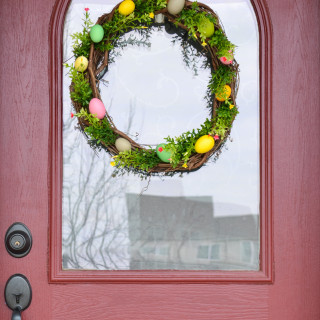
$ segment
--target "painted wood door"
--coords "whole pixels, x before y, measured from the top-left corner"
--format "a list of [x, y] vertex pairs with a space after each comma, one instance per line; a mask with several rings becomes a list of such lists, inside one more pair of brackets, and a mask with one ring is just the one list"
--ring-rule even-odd
[[[194, 276], [176, 277], [176, 282], [169, 281], [165, 273], [158, 274], [155, 281], [142, 281], [132, 275], [113, 281], [113, 274], [96, 276], [84, 272], [80, 275], [76, 273], [67, 278], [62, 275], [56, 261], [52, 261], [58, 244], [50, 242], [53, 223], [59, 228], [57, 221], [50, 220], [49, 210], [53, 200], [50, 195], [59, 196], [59, 192], [52, 193], [52, 156], [59, 157], [59, 151], [52, 153], [52, 130], [49, 130], [51, 120], [59, 129], [59, 122], [52, 104], [59, 94], [59, 73], [54, 72], [49, 64], [54, 48], [60, 51], [59, 43], [49, 43], [53, 31], [61, 25], [67, 1], [31, 0], [27, 1], [12, 1], [1, 5], [1, 114], [0, 137], [1, 141], [0, 232], [3, 238], [7, 229], [13, 222], [20, 221], [28, 225], [33, 235], [33, 249], [27, 257], [18, 259], [9, 256], [5, 249], [3, 240], [0, 245], [1, 291], [10, 275], [23, 272], [29, 279], [33, 289], [32, 305], [23, 313], [23, 319], [160, 319], [194, 319], [198, 320], [229, 319], [247, 320], [252, 319], [306, 319], [311, 320], [320, 318], [319, 252], [320, 210], [320, 144], [318, 140], [320, 123], [319, 93], [320, 89], [319, 68], [319, 24], [320, 3], [316, 0], [306, 2], [266, 0], [254, 1], [257, 16], [268, 42], [272, 38], [271, 46], [260, 50], [270, 50], [270, 59], [266, 71], [270, 77], [260, 90], [268, 89], [267, 95], [271, 100], [272, 112], [264, 117], [265, 125], [272, 123], [267, 161], [264, 166], [270, 166], [271, 199], [268, 203], [273, 218], [267, 221], [267, 230], [273, 230], [273, 241], [269, 247], [268, 263], [263, 266], [262, 275], [248, 274], [233, 283], [234, 274], [215, 274], [213, 280], [208, 275], [199, 281]], [[0, 311], [0, 319], [9, 319], [11, 314], [2, 297]], [[49, 20], [55, 12], [58, 19]]]

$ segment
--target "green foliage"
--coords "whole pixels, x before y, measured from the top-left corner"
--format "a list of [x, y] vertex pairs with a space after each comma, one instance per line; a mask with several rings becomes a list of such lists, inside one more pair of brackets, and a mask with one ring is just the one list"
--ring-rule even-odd
[[213, 37], [209, 40], [208, 39], [208, 44], [213, 47], [217, 47], [217, 53], [218, 57], [225, 57], [229, 60], [233, 60], [233, 54], [235, 47], [235, 45], [230, 42], [225, 35], [222, 30], [218, 29], [219, 30], [215, 30]]
[[135, 11], [142, 15], [145, 14], [154, 13], [154, 11], [160, 10], [166, 7], [167, 5], [167, 1], [165, 0], [135, 0]]
[[171, 163], [173, 168], [177, 167], [182, 161], [185, 165], [194, 151], [194, 146], [197, 140], [202, 136], [207, 134], [212, 131], [212, 127], [213, 123], [212, 120], [206, 119], [206, 121], [202, 124], [200, 129], [188, 131], [180, 136], [179, 137], [171, 138], [169, 136], [165, 139], [167, 143], [165, 149], [166, 151], [170, 151], [172, 154], [170, 163]]
[[89, 17], [89, 14], [86, 10], [84, 19], [81, 19], [85, 22], [83, 24], [83, 28], [82, 32], [76, 32], [71, 35], [71, 37], [73, 41], [73, 52], [75, 57], [84, 56], [88, 58], [89, 56], [91, 41], [89, 34], [90, 28], [91, 28], [93, 24]]
[[233, 121], [238, 112], [237, 108], [234, 105], [234, 107], [230, 109], [230, 103], [227, 101], [218, 108], [216, 112], [216, 115], [213, 121], [214, 125], [213, 129], [211, 132], [212, 134], [216, 134], [220, 136], [220, 139], [224, 139], [227, 132], [231, 127]]
[[[207, 41], [209, 45], [217, 48], [217, 53], [218, 57], [225, 57], [230, 60], [233, 59], [233, 53], [236, 46], [230, 42], [224, 33], [221, 29], [217, 29], [217, 22], [215, 18], [209, 14], [201, 11], [196, 1], [193, 2], [191, 7], [186, 8], [182, 11], [177, 19], [177, 21], [185, 25], [188, 29], [190, 35], [196, 38], [196, 32], [199, 32], [202, 42]], [[205, 35], [199, 30], [199, 26], [204, 19], [208, 19], [215, 24], [215, 31], [213, 35], [207, 40]]]
[[89, 105], [89, 102], [92, 98], [92, 90], [90, 86], [89, 82], [85, 75], [85, 73], [79, 72], [73, 67], [73, 65], [64, 64], [68, 69], [69, 67], [69, 77], [71, 78], [73, 86], [73, 90], [70, 91], [70, 96], [73, 101], [80, 103], [84, 107]]
[[117, 167], [122, 168], [126, 167], [129, 168], [133, 168], [146, 171], [154, 167], [160, 163], [160, 160], [157, 155], [155, 150], [151, 149], [147, 150], [142, 149], [139, 149], [135, 150], [120, 152], [119, 155], [114, 157], [114, 160]]
[[206, 37], [198, 28], [203, 19], [209, 19], [212, 23], [216, 24], [216, 19], [212, 16], [206, 13], [207, 12], [200, 11], [200, 9], [197, 2], [196, 1], [192, 3], [192, 6], [184, 9], [182, 11], [177, 19], [177, 21], [185, 25], [188, 29], [191, 36], [196, 37], [196, 32], [199, 32], [202, 41], [205, 41]]
[[102, 141], [105, 145], [110, 145], [114, 144], [116, 139], [116, 135], [114, 133], [110, 124], [106, 118], [104, 118], [101, 120], [97, 118], [93, 115], [89, 113], [83, 108], [82, 108], [79, 113], [75, 114], [76, 117], [80, 117], [88, 121], [89, 122], [89, 126], [87, 126], [84, 130], [86, 134], [90, 137], [91, 141], [91, 142], [95, 142], [96, 145], [100, 145]]
[[170, 162], [173, 168], [177, 167], [178, 165], [182, 163], [186, 164], [191, 156], [191, 155], [195, 153], [194, 147], [196, 142], [201, 136], [209, 134], [214, 135], [218, 135], [220, 139], [224, 139], [228, 130], [230, 129], [233, 121], [238, 112], [237, 108], [235, 107], [230, 108], [231, 102], [227, 101], [220, 106], [217, 110], [215, 118], [212, 120], [206, 119], [206, 121], [202, 124], [200, 129], [189, 131], [185, 133], [178, 137], [172, 138], [169, 137], [165, 138], [167, 144], [164, 150], [172, 152], [171, 160]]
[[147, 27], [145, 25], [151, 24], [151, 19], [149, 15], [150, 14], [138, 15], [134, 12], [127, 16], [122, 16], [117, 10], [114, 15], [112, 20], [107, 22], [103, 25], [104, 33], [104, 37], [102, 41], [95, 46], [102, 52], [113, 50], [115, 43], [123, 33], [127, 32], [133, 29], [142, 29]]
[[208, 87], [211, 91], [213, 93], [222, 97], [225, 95], [225, 88], [224, 88], [226, 84], [230, 84], [233, 79], [236, 75], [235, 71], [232, 70], [229, 66], [225, 65], [219, 65], [219, 66], [212, 75], [212, 77], [209, 82]]
[[122, 34], [131, 30], [136, 29], [146, 29], [153, 21], [150, 15], [156, 11], [166, 7], [166, 0], [135, 0], [135, 11], [128, 16], [124, 16], [119, 13], [117, 9], [111, 21], [106, 22], [103, 26], [104, 32], [104, 37], [101, 43], [96, 44], [96, 46], [99, 50], [103, 52], [107, 50], [109, 51], [113, 49], [116, 42]]

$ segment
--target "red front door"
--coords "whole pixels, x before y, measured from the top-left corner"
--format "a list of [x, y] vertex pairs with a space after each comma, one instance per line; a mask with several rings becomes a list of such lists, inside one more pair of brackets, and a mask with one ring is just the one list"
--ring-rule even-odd
[[[0, 233], [4, 239], [7, 228], [16, 221], [24, 222], [32, 232], [33, 244], [30, 254], [23, 258], [13, 258], [5, 251], [4, 240], [0, 246], [1, 262], [1, 291], [12, 274], [23, 273], [30, 281], [33, 293], [31, 306], [21, 314], [24, 319], [120, 319], [131, 320], [146, 319], [216, 320], [299, 319], [315, 320], [320, 318], [319, 254], [320, 208], [319, 196], [320, 186], [320, 145], [318, 141], [320, 122], [319, 96], [320, 84], [318, 72], [320, 66], [319, 55], [319, 2], [315, 0], [304, 2], [267, 0], [253, 1], [264, 42], [269, 44], [260, 55], [272, 60], [262, 62], [262, 68], [267, 76], [261, 80], [263, 96], [271, 98], [272, 113], [266, 113], [262, 118], [266, 127], [272, 123], [269, 133], [272, 143], [265, 158], [264, 167], [270, 169], [267, 175], [271, 192], [268, 204], [272, 219], [265, 221], [261, 242], [265, 244], [263, 254], [268, 263], [264, 263], [261, 274], [215, 274], [213, 279], [206, 275], [201, 278], [175, 275], [176, 280], [171, 282], [166, 272], [156, 274], [153, 281], [143, 281], [133, 273], [119, 279], [116, 273], [98, 275], [85, 272], [65, 276], [60, 266], [61, 257], [55, 254], [57, 246], [55, 234], [48, 232], [59, 230], [59, 223], [50, 219], [49, 212], [55, 199], [51, 195], [60, 196], [60, 190], [52, 190], [52, 177], [59, 173], [53, 171], [51, 156], [59, 157], [59, 150], [52, 152], [52, 133], [49, 129], [49, 123], [59, 126], [53, 103], [59, 94], [59, 78], [48, 61], [58, 43], [49, 43], [53, 33], [58, 32], [63, 24], [63, 17], [68, 1], [57, 1], [56, 8], [53, 0], [13, 2], [1, 6], [1, 125], [1, 187]], [[0, 311], [1, 319], [10, 319], [11, 314], [2, 297]], [[271, 226], [273, 231], [273, 245], [269, 239]], [[53, 11], [56, 18], [50, 21]], [[232, 284], [232, 277], [237, 278], [236, 282]]]

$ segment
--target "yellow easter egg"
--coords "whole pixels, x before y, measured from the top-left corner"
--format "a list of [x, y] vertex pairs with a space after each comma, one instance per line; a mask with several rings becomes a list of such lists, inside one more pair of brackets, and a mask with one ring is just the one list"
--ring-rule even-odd
[[75, 69], [79, 72], [83, 72], [87, 69], [88, 65], [88, 60], [87, 58], [83, 56], [79, 56], [75, 61], [74, 68], [75, 66]]
[[224, 88], [224, 92], [221, 94], [217, 94], [216, 97], [217, 100], [222, 102], [223, 101], [224, 101], [230, 97], [231, 93], [231, 87], [229, 85], [225, 85]]
[[131, 0], [125, 0], [120, 4], [119, 8], [119, 12], [120, 14], [125, 16], [129, 15], [134, 11], [135, 7], [135, 3]]
[[209, 151], [214, 147], [215, 141], [213, 137], [209, 135], [204, 135], [197, 140], [195, 144], [195, 151], [198, 153], [205, 153]]

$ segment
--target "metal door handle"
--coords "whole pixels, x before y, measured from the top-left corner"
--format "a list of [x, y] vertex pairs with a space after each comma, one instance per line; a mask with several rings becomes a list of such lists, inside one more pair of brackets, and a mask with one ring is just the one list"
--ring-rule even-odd
[[9, 278], [6, 284], [5, 289], [5, 300], [8, 307], [13, 311], [12, 315], [11, 320], [21, 320], [21, 311], [22, 311], [28, 308], [31, 302], [32, 297], [32, 293], [31, 286], [28, 280], [24, 275], [20, 274], [15, 274]]
[[21, 320], [21, 314], [20, 310], [14, 310], [12, 314], [12, 316], [11, 320]]

